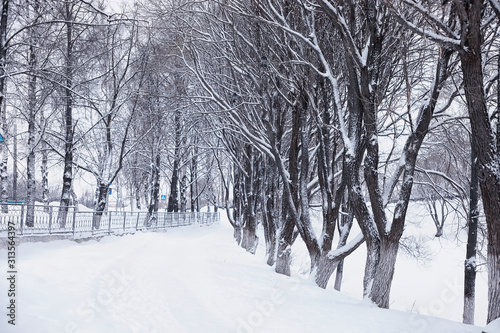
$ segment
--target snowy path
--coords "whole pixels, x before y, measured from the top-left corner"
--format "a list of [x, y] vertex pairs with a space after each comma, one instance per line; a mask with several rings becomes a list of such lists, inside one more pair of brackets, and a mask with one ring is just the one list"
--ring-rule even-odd
[[[0, 332], [31, 332], [42, 333], [65, 332], [118, 333], [137, 332], [246, 332], [340, 332], [344, 333], [437, 332], [481, 332], [481, 329], [440, 319], [402, 312], [377, 309], [367, 304], [331, 290], [324, 291], [303, 280], [278, 275], [265, 265], [263, 256], [253, 256], [238, 248], [232, 239], [232, 232], [225, 224], [208, 227], [195, 226], [172, 230], [165, 233], [141, 233], [119, 237], [106, 237], [99, 242], [93, 241], [80, 244], [68, 241], [56, 241], [49, 243], [21, 244], [18, 248], [18, 308], [16, 327], [9, 326], [4, 313], [0, 325]], [[7, 304], [7, 281], [4, 277], [0, 281], [0, 304]], [[6, 250], [0, 250], [1, 268], [6, 262]]]

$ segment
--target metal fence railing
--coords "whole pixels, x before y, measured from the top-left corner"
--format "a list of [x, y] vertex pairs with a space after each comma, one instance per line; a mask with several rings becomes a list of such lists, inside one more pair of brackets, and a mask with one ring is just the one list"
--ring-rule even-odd
[[0, 205], [0, 237], [7, 234], [10, 225], [15, 227], [17, 236], [50, 235], [71, 235], [75, 238], [88, 237], [93, 235], [114, 234], [119, 235], [141, 231], [154, 231], [169, 228], [197, 224], [206, 225], [220, 222], [220, 212], [172, 212], [160, 211], [149, 214], [148, 212], [112, 211], [97, 212], [93, 211], [79, 211], [72, 207], [42, 206], [38, 205], [30, 206], [23, 204], [10, 204], [8, 205]]

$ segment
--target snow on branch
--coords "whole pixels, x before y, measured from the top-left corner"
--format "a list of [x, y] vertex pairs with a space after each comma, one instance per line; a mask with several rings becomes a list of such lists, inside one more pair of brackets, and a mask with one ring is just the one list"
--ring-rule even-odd
[[421, 36], [429, 39], [439, 44], [454, 48], [458, 48], [461, 47], [461, 41], [459, 37], [454, 33], [442, 22], [432, 15], [424, 8], [409, 0], [405, 0], [404, 2], [410, 5], [419, 11], [425, 18], [439, 26], [443, 30], [446, 32], [446, 36], [440, 34], [435, 32], [430, 31], [420, 27], [409, 21], [396, 9], [394, 7], [391, 3], [386, 0], [386, 3], [391, 11], [392, 11], [395, 17], [399, 22], [407, 27], [412, 31]]
[[337, 249], [329, 251], [328, 255], [328, 259], [333, 260], [339, 260], [346, 257], [356, 250], [364, 241], [364, 237], [362, 233], [359, 233], [355, 238], [345, 245]]

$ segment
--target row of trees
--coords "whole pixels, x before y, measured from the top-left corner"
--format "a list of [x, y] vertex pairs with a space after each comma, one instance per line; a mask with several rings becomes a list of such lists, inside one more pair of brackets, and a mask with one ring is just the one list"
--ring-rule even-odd
[[[198, 149], [206, 131], [206, 122], [185, 96], [189, 84], [180, 62], [176, 59], [176, 43], [169, 40], [174, 34], [152, 30], [148, 23], [140, 18], [136, 9], [130, 7], [127, 14], [111, 14], [102, 2], [76, 0], [62, 1], [40, 0], [25, 1], [5, 0], [0, 28], [0, 99], [4, 144], [0, 145], [2, 160], [0, 168], [1, 190], [1, 201], [25, 199], [27, 206], [26, 226], [33, 226], [36, 200], [42, 201], [48, 210], [50, 179], [54, 179], [54, 171], [62, 175], [58, 182], [61, 211], [58, 218], [60, 227], [65, 227], [67, 207], [78, 202], [74, 187], [75, 175], [92, 175], [95, 180], [94, 226], [99, 229], [100, 217], [106, 208], [109, 187], [119, 185], [130, 197], [132, 209], [146, 208], [151, 213], [158, 210], [161, 179], [171, 182], [171, 194], [168, 201], [168, 211], [199, 210], [201, 204], [211, 203], [216, 192], [215, 171], [205, 150]], [[26, 184], [25, 196], [18, 195], [18, 170], [22, 170], [22, 182]], [[8, 210], [8, 205], [2, 205], [3, 213]], [[8, 163], [14, 167], [8, 170]]]
[[[225, 178], [228, 200], [231, 187], [234, 210], [230, 218], [238, 243], [252, 253], [257, 245], [257, 224], [263, 224], [269, 262], [280, 273], [290, 275], [291, 246], [298, 236], [306, 243], [311, 263], [311, 273], [320, 287], [325, 287], [334, 271], [340, 278], [342, 261], [364, 241], [367, 247], [364, 287], [364, 295], [380, 307], [387, 308], [397, 255], [402, 241], [408, 207], [413, 194], [434, 193], [433, 198], [459, 198], [469, 229], [469, 245], [467, 250], [464, 322], [473, 323], [476, 262], [479, 190], [487, 232], [487, 264], [489, 275], [489, 294], [488, 322], [500, 316], [500, 235], [498, 163], [499, 155], [498, 95], [499, 49], [497, 29], [499, 22], [498, 1], [378, 1], [374, 0], [352, 1], [319, 0], [313, 1], [225, 1], [197, 3], [178, 2], [191, 29], [183, 41], [182, 58], [204, 95], [193, 96], [210, 117], [231, 161], [229, 176]], [[310, 216], [310, 207], [319, 204], [323, 210], [322, 232], [316, 235]], [[346, 242], [354, 219], [362, 233]], [[435, 218], [438, 237], [444, 226]]]
[[[325, 288], [336, 271], [335, 287], [340, 288], [343, 260], [365, 241], [367, 249], [363, 294], [380, 307], [387, 308], [397, 255], [402, 243], [407, 248], [403, 234], [410, 199], [428, 199], [438, 237], [444, 228], [434, 203], [439, 198], [461, 212], [468, 230], [464, 322], [473, 323], [478, 234], [482, 234], [479, 217], [484, 215], [489, 279], [488, 322], [500, 316], [500, 220], [498, 166], [500, 143], [499, 38], [500, 6], [497, 0], [450, 1], [322, 0], [224, 0], [218, 1], [152, 0], [134, 6], [124, 13], [111, 15], [101, 3], [83, 0], [3, 0], [0, 34], [0, 94], [2, 129], [7, 144], [0, 145], [2, 158], [0, 169], [2, 202], [8, 200], [8, 157], [14, 146], [13, 123], [20, 124], [27, 138], [26, 155], [27, 206], [34, 206], [35, 165], [41, 165], [43, 201], [47, 203], [48, 171], [51, 160], [63, 169], [60, 202], [63, 207], [69, 206], [76, 171], [95, 176], [95, 227], [99, 228], [100, 216], [106, 206], [107, 191], [113, 182], [122, 184], [138, 209], [143, 201], [152, 217], [158, 208], [161, 177], [170, 184], [168, 211], [198, 210], [201, 197], [212, 203], [217, 188], [224, 189], [224, 199], [237, 243], [255, 254], [259, 224], [264, 230], [267, 261], [278, 273], [290, 275], [291, 247], [299, 236], [305, 243], [310, 257], [311, 273], [320, 287]], [[322, 227], [317, 232], [309, 208], [322, 207]], [[349, 235], [355, 221], [362, 233]], [[64, 210], [59, 219], [62, 228], [65, 224]], [[17, 167], [14, 157], [14, 185]]]

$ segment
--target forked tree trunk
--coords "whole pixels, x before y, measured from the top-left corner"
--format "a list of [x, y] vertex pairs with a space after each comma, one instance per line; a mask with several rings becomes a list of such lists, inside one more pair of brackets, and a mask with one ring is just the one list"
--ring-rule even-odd
[[377, 264], [374, 276], [373, 285], [370, 289], [370, 299], [381, 308], [389, 308], [390, 293], [394, 274], [398, 250], [399, 248], [399, 241], [392, 241], [388, 238], [383, 238], [380, 244], [378, 264]]

